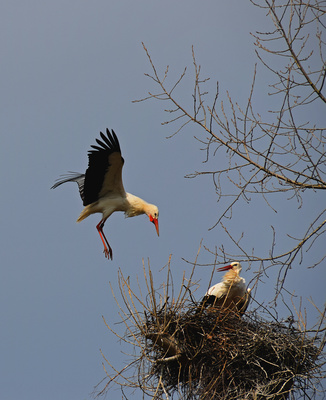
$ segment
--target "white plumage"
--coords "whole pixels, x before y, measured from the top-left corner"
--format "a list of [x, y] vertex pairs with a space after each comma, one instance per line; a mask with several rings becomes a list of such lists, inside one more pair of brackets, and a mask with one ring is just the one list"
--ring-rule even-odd
[[211, 286], [204, 296], [200, 304], [206, 306], [212, 306], [230, 309], [241, 313], [241, 314], [245, 312], [248, 306], [250, 299], [250, 293], [251, 289], [246, 289], [245, 279], [239, 276], [242, 268], [239, 262], [233, 262], [229, 265], [217, 269], [217, 271], [227, 271], [222, 280], [223, 281]]

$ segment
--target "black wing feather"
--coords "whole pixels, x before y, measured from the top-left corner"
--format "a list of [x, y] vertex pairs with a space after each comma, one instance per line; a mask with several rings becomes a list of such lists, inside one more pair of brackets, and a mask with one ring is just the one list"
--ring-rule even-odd
[[92, 148], [99, 151], [103, 151], [105, 148], [94, 145], [91, 145]]
[[201, 307], [203, 304], [205, 308], [206, 307], [209, 305], [214, 305], [214, 303], [218, 301], [216, 296], [210, 295], [205, 295], [200, 303]]
[[[110, 156], [114, 153], [118, 153], [121, 155], [120, 145], [117, 137], [113, 129], [110, 133], [109, 129], [106, 129], [107, 136], [100, 132], [101, 137], [103, 141], [96, 139], [96, 142], [100, 145], [91, 145], [92, 149], [88, 153], [89, 163], [85, 174], [84, 191], [84, 198], [83, 202], [84, 206], [93, 203], [99, 199], [99, 195], [102, 189], [106, 173], [107, 173], [111, 165], [109, 161]], [[123, 159], [121, 156], [121, 163], [123, 163]]]
[[57, 179], [55, 183], [50, 189], [54, 189], [61, 185], [61, 184], [69, 182], [76, 182], [78, 185], [79, 190], [82, 201], [84, 202], [84, 188], [85, 174], [82, 174], [74, 172], [69, 172], [68, 174], [64, 175], [62, 175], [62, 178]]
[[[109, 138], [107, 137], [101, 132], [100, 131], [100, 135], [102, 139], [106, 144], [107, 146], [111, 147], [113, 143], [112, 139], [110, 143]], [[105, 131], [107, 131], [107, 135], [110, 135], [110, 133], [108, 129]], [[115, 147], [119, 147], [120, 150], [119, 142], [118, 144], [119, 145]], [[96, 141], [99, 142], [99, 140]], [[112, 132], [114, 132], [113, 130]]]

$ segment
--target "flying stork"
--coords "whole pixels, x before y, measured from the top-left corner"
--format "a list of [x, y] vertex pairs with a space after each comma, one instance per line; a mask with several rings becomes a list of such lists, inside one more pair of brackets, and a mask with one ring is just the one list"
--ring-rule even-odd
[[91, 145], [92, 149], [88, 153], [88, 167], [85, 174], [77, 173], [71, 173], [64, 175], [64, 179], [58, 179], [51, 189], [55, 188], [66, 182], [77, 182], [80, 195], [85, 207], [76, 221], [78, 222], [82, 221], [90, 215], [96, 213], [102, 213], [102, 218], [96, 226], [104, 247], [105, 258], [112, 259], [112, 249], [103, 231], [104, 225], [107, 219], [113, 212], [118, 211], [124, 212], [126, 217], [132, 217], [143, 214], [146, 214], [154, 225], [158, 236], [159, 234], [158, 218], [159, 214], [157, 206], [148, 203], [142, 199], [129, 193], [125, 192], [122, 180], [122, 169], [124, 161], [121, 155], [121, 151], [118, 139], [114, 131], [110, 131], [106, 128], [106, 135], [100, 132], [101, 140], [96, 139], [97, 145]]
[[239, 276], [242, 268], [239, 262], [232, 262], [231, 264], [217, 269], [217, 271], [227, 271], [223, 277], [222, 282], [217, 283], [208, 290], [204, 296], [200, 304], [205, 307], [210, 305], [227, 309], [231, 309], [242, 314], [246, 311], [250, 300], [250, 296], [251, 288], [246, 289], [245, 279]]

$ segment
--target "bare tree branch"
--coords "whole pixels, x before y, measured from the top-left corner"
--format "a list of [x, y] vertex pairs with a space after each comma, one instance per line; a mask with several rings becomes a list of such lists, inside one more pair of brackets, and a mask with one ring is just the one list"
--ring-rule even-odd
[[[211, 175], [218, 201], [224, 198], [230, 198], [228, 205], [223, 209], [210, 229], [220, 226], [240, 253], [236, 254], [221, 247], [214, 256], [222, 262], [236, 258], [250, 262], [262, 262], [264, 270], [271, 267], [279, 269], [276, 298], [284, 287], [287, 271], [296, 263], [300, 263], [305, 253], [318, 243], [325, 231], [325, 208], [316, 209], [318, 216], [306, 229], [306, 233], [300, 238], [294, 239], [289, 231], [287, 237], [296, 243], [286, 251], [278, 252], [276, 238], [278, 230], [274, 228], [274, 233], [268, 254], [259, 254], [242, 246], [227, 226], [227, 221], [231, 219], [235, 208], [243, 201], [249, 203], [253, 196], [260, 196], [272, 210], [277, 211], [271, 201], [271, 195], [276, 193], [287, 194], [286, 200], [294, 200], [301, 208], [307, 190], [321, 191], [326, 189], [326, 126], [321, 125], [322, 120], [308, 121], [303, 118], [312, 107], [326, 106], [325, 78], [326, 74], [325, 49], [322, 32], [326, 15], [322, 0], [307, 1], [297, 0], [276, 1], [266, 0], [258, 3], [251, 1], [253, 5], [267, 11], [274, 27], [271, 31], [257, 33], [253, 35], [256, 41], [258, 59], [276, 80], [270, 84], [272, 91], [271, 96], [277, 96], [278, 108], [261, 112], [255, 101], [255, 89], [257, 70], [255, 66], [248, 102], [243, 107], [233, 100], [230, 94], [226, 91], [226, 100], [217, 101], [220, 95], [218, 83], [208, 106], [210, 79], [201, 77], [201, 68], [197, 61], [192, 47], [194, 74], [192, 101], [193, 107], [188, 109], [177, 97], [177, 91], [187, 71], [186, 67], [175, 83], [169, 83], [167, 68], [161, 79], [147, 48], [143, 45], [152, 70], [152, 75], [147, 74], [155, 83], [159, 91], [140, 100], [163, 100], [172, 106], [164, 109], [174, 116], [163, 123], [178, 125], [170, 137], [176, 135], [190, 123], [194, 123], [202, 133], [196, 137], [204, 146], [206, 161], [212, 164], [216, 155], [228, 155], [228, 167], [196, 172], [186, 175], [190, 178]], [[318, 265], [324, 257], [310, 266]], [[274, 58], [278, 58], [281, 63], [274, 63]]]

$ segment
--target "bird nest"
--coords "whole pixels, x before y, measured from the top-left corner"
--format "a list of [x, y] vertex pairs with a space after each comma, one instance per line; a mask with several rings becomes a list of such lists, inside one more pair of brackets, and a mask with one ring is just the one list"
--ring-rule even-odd
[[171, 291], [172, 282], [169, 277], [159, 292], [155, 291], [151, 271], [145, 277], [149, 294], [145, 297], [133, 291], [128, 281], [120, 274], [120, 287], [124, 306], [118, 305], [124, 314], [123, 320], [128, 330], [121, 339], [132, 344], [136, 352], [132, 361], [121, 371], [117, 371], [106, 358], [106, 362], [116, 371], [107, 375], [104, 388], [98, 393], [106, 393], [112, 383], [116, 381], [122, 388], [129, 387], [140, 389], [146, 394], [155, 399], [168, 398], [189, 399], [289, 399], [300, 394], [300, 398], [316, 398], [323, 368], [322, 351], [324, 341], [317, 334], [311, 335], [291, 318], [285, 323], [272, 318], [268, 320], [261, 317], [258, 312], [259, 308], [254, 312], [249, 312], [242, 316], [232, 311], [215, 308], [203, 308], [193, 301], [191, 293], [191, 280], [183, 281], [179, 293], [175, 297]]
[[192, 309], [176, 314], [169, 305], [158, 311], [155, 318], [151, 315], [146, 315], [144, 329], [146, 356], [154, 361], [148, 373], [164, 383], [165, 390], [169, 393], [180, 391], [184, 398], [217, 399], [287, 399], [291, 390], [300, 389], [306, 390], [307, 383], [305, 378], [311, 376], [315, 371], [320, 351], [315, 342], [298, 329], [279, 323], [266, 321], [254, 314], [243, 318], [231, 311], [224, 312], [218, 309], [209, 309], [199, 313]]

